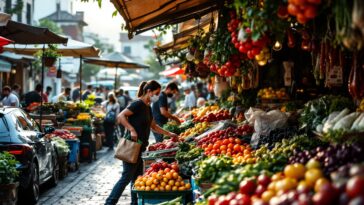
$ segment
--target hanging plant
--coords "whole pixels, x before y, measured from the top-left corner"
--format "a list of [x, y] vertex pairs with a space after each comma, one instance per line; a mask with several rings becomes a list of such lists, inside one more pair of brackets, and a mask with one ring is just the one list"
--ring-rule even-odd
[[45, 66], [49, 67], [53, 66], [57, 59], [57, 58], [61, 56], [57, 51], [57, 46], [49, 43], [48, 48], [47, 47], [44, 51], [42, 50], [39, 51], [34, 55], [37, 56], [39, 60], [40, 59], [43, 60]]

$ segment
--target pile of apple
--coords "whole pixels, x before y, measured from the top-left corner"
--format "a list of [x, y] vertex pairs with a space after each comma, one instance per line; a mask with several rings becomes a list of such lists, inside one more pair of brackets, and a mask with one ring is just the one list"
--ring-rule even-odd
[[211, 112], [208, 114], [199, 118], [195, 118], [195, 121], [198, 122], [212, 122], [224, 120], [229, 119], [231, 119], [231, 116], [228, 110], [220, 109], [222, 110], [220, 110], [216, 112]]
[[170, 138], [172, 139], [167, 139], [161, 142], [158, 142], [151, 145], [149, 145], [148, 150], [149, 151], [154, 151], [161, 150], [170, 149], [174, 148], [178, 146], [178, 138]]
[[321, 0], [288, 0], [288, 4], [287, 9], [289, 14], [296, 17], [297, 21], [302, 24], [304, 24], [308, 21], [315, 18], [317, 15], [317, 7], [321, 4]]

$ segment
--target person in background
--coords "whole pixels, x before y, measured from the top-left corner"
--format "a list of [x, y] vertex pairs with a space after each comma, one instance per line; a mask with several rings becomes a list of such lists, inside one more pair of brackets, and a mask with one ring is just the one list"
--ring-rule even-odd
[[58, 97], [57, 102], [70, 101], [71, 99], [70, 95], [71, 93], [71, 88], [65, 88], [64, 92], [61, 93]]
[[196, 96], [197, 98], [201, 97], [205, 99], [207, 98], [208, 92], [208, 91], [205, 85], [203, 84], [205, 83], [199, 82], [196, 87], [197, 87], [198, 95]]
[[88, 97], [88, 95], [92, 94], [93, 90], [93, 86], [92, 85], [88, 85], [86, 90], [83, 92], [82, 96], [82, 100], [86, 100]]
[[186, 86], [184, 89], [185, 98], [184, 103], [184, 108], [190, 109], [194, 107], [196, 107], [196, 98], [194, 92], [192, 91], [190, 86]]
[[[157, 101], [161, 88], [160, 84], [155, 81], [149, 81], [147, 82], [142, 82], [139, 87], [138, 94], [137, 93], [138, 99], [134, 101], [118, 115], [117, 119], [118, 123], [121, 123], [126, 129], [130, 131], [131, 138], [135, 141], [140, 140], [142, 144], [138, 159], [136, 163], [123, 162], [123, 169], [121, 177], [114, 186], [111, 193], [106, 200], [105, 205], [116, 205], [126, 186], [130, 183], [132, 188], [137, 177], [143, 174], [143, 162], [141, 158], [142, 152], [144, 152], [149, 143], [149, 136], [151, 128], [155, 132], [169, 136], [173, 138], [179, 136], [175, 134], [167, 131], [158, 126], [156, 122], [154, 121], [151, 109], [150, 104]], [[131, 205], [137, 205], [138, 203], [137, 194], [132, 192], [131, 195]]]
[[73, 89], [72, 94], [72, 100], [75, 102], [79, 100], [80, 98], [80, 89], [81, 88], [77, 87]]
[[17, 96], [18, 99], [20, 99], [20, 96], [21, 88], [18, 84], [14, 84], [12, 87], [12, 89], [11, 93]]
[[[120, 106], [118, 103], [114, 93], [110, 93], [108, 96], [108, 100], [105, 101], [101, 104], [104, 112], [107, 114], [109, 112], [115, 112], [115, 115], [118, 115], [120, 111]], [[107, 144], [109, 147], [109, 151], [113, 150], [114, 144], [114, 138], [115, 126], [116, 122], [107, 122], [105, 119], [103, 124], [106, 137]]]
[[2, 95], [4, 96], [2, 100], [3, 107], [4, 106], [19, 107], [19, 100], [17, 96], [11, 92], [11, 88], [8, 86], [4, 86], [2, 90]]
[[25, 95], [25, 105], [28, 106], [33, 103], [35, 102], [40, 103], [42, 100], [41, 94], [42, 86], [41, 84], [37, 84], [34, 91], [29, 92], [26, 94]]
[[132, 101], [133, 100], [130, 96], [129, 91], [125, 91], [124, 95], [127, 99], [127, 105], [129, 105]]
[[94, 94], [95, 94], [95, 103], [99, 105], [104, 101], [104, 95], [103, 95], [101, 87], [96, 87]]
[[206, 102], [205, 98], [201, 97], [200, 96], [197, 100], [197, 107], [201, 107], [205, 105], [206, 103]]
[[48, 101], [47, 99], [48, 103], [52, 94], [52, 87], [48, 86], [47, 85], [45, 94], [47, 95], [47, 96]]
[[[163, 125], [167, 123], [169, 119], [173, 120], [180, 124], [180, 121], [178, 117], [174, 115], [172, 115], [169, 111], [168, 101], [168, 97], [171, 98], [179, 92], [177, 84], [173, 82], [170, 82], [166, 87], [160, 94], [157, 102], [153, 102], [152, 106], [153, 116], [158, 126], [163, 127]], [[161, 142], [163, 141], [163, 137], [161, 134], [154, 132], [154, 137], [155, 135], [156, 142]]]
[[[126, 96], [124, 94], [124, 90], [122, 89], [120, 89], [118, 93], [118, 102], [120, 106], [120, 111], [123, 111], [126, 107], [128, 104], [128, 100]], [[121, 136], [124, 136], [125, 128], [124, 126], [120, 124], [119, 126], [120, 128]]]

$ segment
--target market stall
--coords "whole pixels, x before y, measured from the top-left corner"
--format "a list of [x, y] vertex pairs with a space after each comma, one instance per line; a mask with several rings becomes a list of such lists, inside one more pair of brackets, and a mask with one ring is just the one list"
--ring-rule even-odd
[[[162, 142], [150, 145], [143, 156], [145, 165], [150, 167], [136, 182], [133, 189], [142, 200], [153, 203], [153, 193], [167, 201], [174, 198], [181, 203], [187, 203], [183, 191], [193, 192], [193, 202], [200, 204], [347, 204], [360, 204], [364, 201], [363, 194], [363, 126], [363, 55], [363, 1], [356, 0], [352, 2], [342, 1], [246, 1], [234, 0], [220, 3], [199, 1], [199, 7], [194, 7], [197, 1], [181, 2], [176, 1], [150, 5], [147, 9], [140, 11], [140, 2], [112, 1], [126, 22], [130, 35], [159, 26], [161, 33], [175, 24], [195, 18], [197, 26], [187, 29], [180, 24], [174, 29], [173, 41], [163, 45], [157, 44], [155, 50], [161, 61], [178, 60], [189, 80], [197, 82], [209, 82], [210, 91], [217, 97], [202, 107], [183, 111], [179, 117], [185, 122], [180, 125], [168, 122], [164, 128], [179, 135], [179, 139], [166, 139]], [[218, 12], [217, 21], [210, 21], [210, 29], [205, 29], [207, 24], [197, 19], [214, 10]], [[178, 166], [175, 181], [170, 182], [169, 166]], [[182, 187], [178, 175], [189, 180], [190, 185]], [[179, 12], [188, 7], [192, 14]]]

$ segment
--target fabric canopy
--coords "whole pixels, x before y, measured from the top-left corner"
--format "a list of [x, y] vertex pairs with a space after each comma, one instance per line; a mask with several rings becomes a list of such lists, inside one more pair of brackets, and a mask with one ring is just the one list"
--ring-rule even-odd
[[199, 18], [205, 14], [215, 10], [218, 8], [218, 3], [222, 4], [224, 1], [214, 0], [139, 0], [135, 1], [125, 0], [111, 0], [111, 1], [124, 19], [126, 24], [126, 28], [129, 32], [129, 38], [131, 38], [134, 32], [137, 34], [154, 28], [162, 25], [169, 24], [174, 24], [178, 23], [194, 18]]
[[36, 27], [9, 20], [8, 20], [5, 26], [0, 26], [0, 36], [2, 36], [11, 40], [18, 44], [67, 44], [67, 38], [58, 35], [52, 32], [47, 28], [44, 28]]
[[184, 70], [182, 69], [178, 66], [176, 67], [172, 67], [161, 72], [158, 74], [165, 76], [170, 77], [178, 75], [180, 75], [184, 74]]
[[157, 53], [162, 53], [166, 52], [182, 50], [186, 48], [187, 48], [189, 40], [192, 38], [190, 37], [197, 35], [199, 30], [201, 29], [205, 32], [207, 32], [211, 29], [215, 29], [210, 27], [217, 24], [211, 24], [211, 20], [216, 21], [217, 19], [217, 14], [216, 12], [212, 12], [202, 17], [200, 21], [193, 19], [190, 20], [179, 24], [179, 31], [178, 33], [173, 35], [173, 41], [164, 44], [156, 48]]
[[0, 47], [3, 46], [7, 45], [13, 42], [13, 41], [10, 40], [1, 36], [0, 37]]
[[134, 62], [129, 58], [120, 53], [116, 52], [115, 52], [108, 54], [101, 58], [87, 58], [83, 61], [86, 63], [98, 65], [111, 68], [115, 68], [134, 69], [149, 68], [149, 66], [141, 64], [136, 63]]
[[[98, 49], [93, 46], [89, 44], [74, 40], [70, 39], [69, 38], [67, 45], [58, 45], [57, 48], [57, 52], [63, 56], [72, 57], [98, 57], [100, 52], [99, 49]], [[43, 46], [35, 45], [34, 44], [30, 45], [23, 45], [15, 44], [13, 45], [9, 45], [4, 47], [4, 50], [14, 52], [19, 54], [28, 55], [33, 55], [40, 50], [42, 50]], [[45, 45], [45, 49], [49, 46]]]

